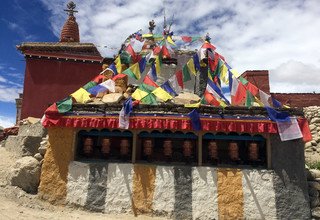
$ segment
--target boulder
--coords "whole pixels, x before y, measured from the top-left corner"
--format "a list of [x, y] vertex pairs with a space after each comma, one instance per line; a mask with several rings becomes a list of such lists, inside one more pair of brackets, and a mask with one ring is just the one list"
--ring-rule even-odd
[[310, 197], [310, 204], [311, 208], [315, 208], [316, 207], [320, 204], [319, 197]]
[[[319, 183], [316, 181], [308, 181], [308, 186], [311, 188], [313, 188], [317, 190], [318, 192], [320, 189], [320, 183]], [[318, 195], [319, 197], [319, 194]]]
[[40, 162], [43, 158], [43, 157], [40, 153], [36, 153], [34, 156], [34, 158], [38, 160]]
[[320, 170], [315, 169], [311, 169], [309, 170], [314, 179], [319, 178], [320, 178]]
[[307, 142], [306, 144], [305, 142], [305, 147], [306, 149], [312, 147], [312, 146], [311, 142]]
[[310, 131], [316, 130], [317, 126], [316, 128], [316, 125], [312, 124], [309, 125]]
[[38, 148], [38, 152], [43, 156], [45, 155], [47, 149], [47, 145], [42, 145]]
[[180, 93], [178, 96], [174, 97], [173, 101], [174, 101], [175, 104], [189, 104], [196, 103], [200, 101], [200, 97], [198, 95], [191, 93], [186, 92], [184, 93]]
[[320, 123], [320, 118], [316, 117], [314, 118], [312, 118], [310, 124], [319, 123]]
[[17, 155], [18, 156], [32, 156], [38, 152], [38, 148], [39, 148], [42, 137], [28, 136], [9, 136], [6, 140], [4, 146], [7, 150]]
[[41, 121], [39, 121], [32, 124], [31, 123], [20, 125], [19, 129], [18, 136], [26, 136], [39, 137], [43, 137], [47, 135], [47, 131], [42, 125], [40, 122]]
[[123, 97], [122, 93], [109, 93], [111, 94], [107, 94], [103, 96], [102, 101], [104, 103], [119, 103], [120, 101]]
[[40, 164], [38, 160], [33, 157], [29, 156], [26, 156], [16, 161], [15, 165], [14, 166], [11, 170], [9, 174], [9, 181], [12, 186], [17, 186], [21, 188], [25, 191], [29, 193], [36, 193], [37, 191], [40, 179]]

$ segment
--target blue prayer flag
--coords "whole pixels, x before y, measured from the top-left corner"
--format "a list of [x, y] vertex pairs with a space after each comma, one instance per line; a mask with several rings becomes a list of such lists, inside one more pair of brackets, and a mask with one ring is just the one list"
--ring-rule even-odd
[[132, 111], [133, 110], [132, 97], [129, 98], [125, 101], [123, 105], [124, 109], [124, 111], [125, 115], [129, 115]]
[[268, 113], [269, 117], [272, 121], [281, 122], [289, 122], [291, 121], [289, 115], [289, 113], [287, 112], [283, 112], [277, 111], [274, 109], [270, 107], [265, 107]]
[[99, 85], [97, 85], [89, 89], [88, 90], [89, 93], [95, 96], [99, 93], [102, 92], [106, 91], [107, 89], [106, 87]]
[[281, 108], [282, 106], [282, 105], [279, 101], [272, 97], [272, 99], [273, 107], [277, 108]]
[[142, 74], [143, 72], [144, 71], [146, 66], [146, 62], [147, 62], [145, 57], [144, 57], [139, 61], [139, 65], [140, 71]]
[[165, 90], [167, 92], [173, 95], [173, 96], [177, 96], [178, 95], [171, 86], [169, 82], [167, 81], [161, 85], [161, 88]]
[[188, 115], [191, 121], [192, 127], [193, 129], [197, 131], [201, 130], [201, 125], [200, 116], [197, 110], [195, 109], [191, 111]]
[[194, 66], [196, 71], [199, 71], [200, 70], [200, 66], [199, 57], [197, 53], [196, 52], [193, 56]]

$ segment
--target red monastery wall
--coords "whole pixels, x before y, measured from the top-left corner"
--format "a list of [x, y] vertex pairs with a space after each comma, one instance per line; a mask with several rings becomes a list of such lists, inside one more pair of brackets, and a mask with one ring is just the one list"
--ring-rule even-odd
[[87, 63], [68, 61], [47, 60], [27, 58], [26, 61], [26, 69], [25, 73], [22, 109], [21, 117], [22, 119], [30, 116], [41, 118], [49, 104], [65, 98], [80, 87], [85, 84], [98, 74], [101, 70], [101, 63]]
[[282, 103], [288, 105], [292, 107], [301, 107], [316, 106], [320, 106], [320, 93], [271, 93], [272, 97], [273, 97]]

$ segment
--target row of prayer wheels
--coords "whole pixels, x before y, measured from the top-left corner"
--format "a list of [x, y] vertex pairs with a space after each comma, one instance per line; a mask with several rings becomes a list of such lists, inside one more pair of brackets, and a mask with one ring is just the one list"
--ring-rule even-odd
[[[94, 147], [94, 143], [93, 138], [89, 137], [87, 137], [84, 139], [83, 148], [83, 154], [88, 157], [90, 157], [93, 155]], [[111, 139], [109, 138], [103, 138], [101, 141], [101, 152], [104, 157], [108, 157], [110, 153], [111, 148]], [[130, 143], [129, 139], [121, 139], [120, 142], [120, 156], [128, 156], [130, 151]]]

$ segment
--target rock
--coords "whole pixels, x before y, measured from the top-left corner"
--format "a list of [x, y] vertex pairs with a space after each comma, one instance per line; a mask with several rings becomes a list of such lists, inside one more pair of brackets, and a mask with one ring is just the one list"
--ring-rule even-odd
[[309, 152], [313, 152], [313, 149], [309, 148], [308, 148], [304, 151]]
[[34, 158], [38, 160], [40, 162], [43, 158], [43, 157], [40, 153], [36, 153], [34, 156]]
[[312, 146], [311, 142], [307, 142], [306, 144], [305, 142], [305, 147], [306, 149], [312, 147]]
[[43, 137], [47, 135], [47, 131], [42, 125], [39, 120], [38, 122], [37, 122], [33, 124], [24, 124], [19, 127], [18, 137], [19, 136], [26, 136], [39, 137]]
[[186, 93], [181, 93], [173, 99], [175, 104], [189, 104], [196, 103], [200, 101], [200, 97], [197, 95], [192, 93], [184, 92]]
[[305, 169], [305, 171], [307, 178], [308, 181], [313, 181], [314, 179], [312, 175], [308, 169]]
[[310, 197], [310, 204], [311, 208], [313, 208], [317, 207], [320, 203], [319, 198], [317, 197]]
[[315, 219], [320, 219], [320, 207], [317, 207], [311, 210], [312, 212], [312, 217], [317, 218]]
[[38, 152], [44, 157], [45, 154], [47, 149], [47, 145], [43, 145], [38, 148]]
[[313, 146], [317, 146], [317, 142], [314, 140], [312, 140], [311, 143]]
[[102, 102], [107, 103], [119, 103], [120, 101], [123, 97], [122, 93], [110, 93], [112, 94], [107, 94], [103, 96], [102, 101]]
[[308, 186], [317, 190], [318, 192], [320, 189], [320, 183], [316, 181], [308, 181]]
[[311, 124], [309, 125], [310, 131], [316, 130], [317, 127], [313, 124]]
[[38, 148], [39, 148], [42, 137], [26, 136], [9, 136], [6, 140], [4, 146], [8, 151], [12, 152], [18, 156], [32, 156], [38, 152]]
[[25, 191], [29, 193], [36, 193], [37, 191], [40, 179], [40, 165], [39, 161], [34, 158], [30, 156], [26, 156], [16, 161], [15, 165], [14, 166], [11, 170], [9, 174], [9, 182], [10, 182], [12, 186], [17, 186], [21, 188]]
[[319, 123], [320, 123], [320, 118], [316, 117], [317, 118], [312, 118], [310, 122], [310, 124]]
[[309, 189], [308, 187], [308, 192], [310, 197], [319, 197], [319, 193], [317, 189], [310, 186], [308, 181]]
[[320, 178], [320, 170], [315, 169], [311, 169], [309, 170], [314, 179], [319, 178]]

